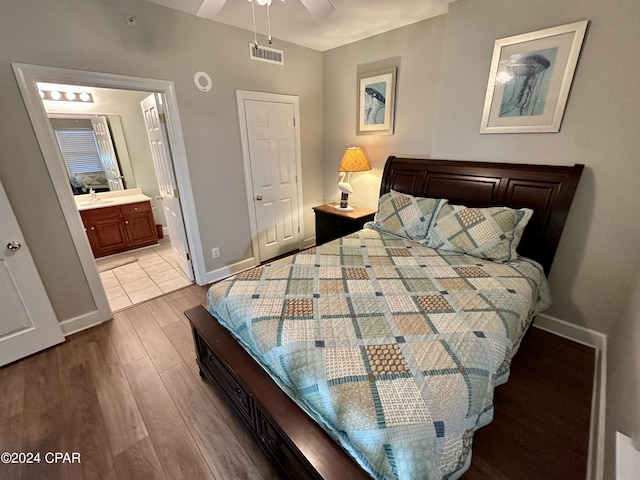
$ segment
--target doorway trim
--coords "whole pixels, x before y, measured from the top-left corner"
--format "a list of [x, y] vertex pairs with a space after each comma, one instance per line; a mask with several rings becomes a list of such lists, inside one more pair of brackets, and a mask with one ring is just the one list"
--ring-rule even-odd
[[33, 65], [13, 63], [12, 66], [54, 188], [96, 306], [96, 311], [60, 323], [65, 336], [110, 319], [113, 317], [80, 216], [74, 201], [63, 166], [63, 162], [43, 105], [38, 93], [37, 82], [60, 83], [162, 93], [166, 98], [167, 124], [176, 179], [181, 195], [185, 228], [190, 247], [196, 281], [200, 284], [206, 284], [206, 272], [188, 166], [174, 83], [171, 81]]
[[280, 94], [240, 90], [236, 90], [237, 103], [241, 136], [243, 164], [248, 210], [250, 221], [250, 230], [252, 242], [253, 257], [256, 265], [260, 264], [262, 260], [260, 255], [256, 214], [255, 214], [253, 190], [252, 185], [251, 160], [249, 150], [249, 143], [244, 104], [246, 100], [260, 101], [278, 103], [292, 104], [294, 109], [294, 123], [296, 167], [296, 184], [298, 200], [297, 211], [299, 228], [298, 249], [304, 249], [304, 220], [303, 209], [301, 145], [299, 96], [294, 95]]

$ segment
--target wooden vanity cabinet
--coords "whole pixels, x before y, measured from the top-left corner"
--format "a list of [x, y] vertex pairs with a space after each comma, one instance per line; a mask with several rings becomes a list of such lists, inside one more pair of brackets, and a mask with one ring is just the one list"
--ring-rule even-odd
[[141, 202], [138, 203], [123, 205], [119, 207], [123, 220], [128, 242], [131, 247], [136, 247], [145, 246], [150, 244], [157, 243], [157, 234], [151, 208], [150, 202]]
[[81, 216], [94, 256], [97, 258], [157, 243], [157, 234], [151, 208], [150, 202], [140, 202], [131, 204], [96, 208], [81, 211]]

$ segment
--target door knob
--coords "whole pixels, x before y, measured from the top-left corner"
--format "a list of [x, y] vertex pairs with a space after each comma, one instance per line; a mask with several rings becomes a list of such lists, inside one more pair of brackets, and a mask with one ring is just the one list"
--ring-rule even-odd
[[19, 242], [15, 241], [11, 241], [7, 244], [7, 248], [12, 251], [16, 251], [20, 249], [21, 248], [21, 244]]
[[261, 195], [257, 195], [256, 198], [257, 201], [261, 201], [263, 200], [263, 196]]

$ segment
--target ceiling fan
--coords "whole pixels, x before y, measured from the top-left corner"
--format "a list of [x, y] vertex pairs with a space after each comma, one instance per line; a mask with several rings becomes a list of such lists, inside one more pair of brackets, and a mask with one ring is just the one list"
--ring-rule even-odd
[[[320, 17], [326, 17], [333, 12], [334, 8], [329, 0], [299, 0], [303, 5], [312, 15]], [[213, 19], [220, 11], [227, 1], [228, 0], [204, 0], [196, 13], [197, 17]], [[252, 0], [262, 6], [270, 5], [272, 0]]]

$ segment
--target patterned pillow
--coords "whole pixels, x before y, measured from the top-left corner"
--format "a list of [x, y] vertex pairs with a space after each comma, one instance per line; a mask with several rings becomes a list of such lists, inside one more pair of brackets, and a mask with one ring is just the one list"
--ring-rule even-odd
[[374, 227], [379, 230], [388, 232], [415, 241], [426, 241], [428, 231], [441, 200], [432, 198], [416, 197], [391, 190], [391, 191], [381, 196], [378, 203], [378, 209], [373, 222]]
[[524, 230], [534, 211], [528, 208], [514, 209], [506, 207], [472, 208], [454, 205], [445, 200], [436, 216], [435, 222], [429, 234], [427, 245], [432, 248], [463, 253], [499, 262], [505, 262], [519, 258], [516, 251]]

